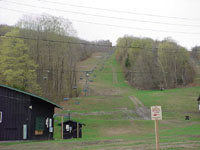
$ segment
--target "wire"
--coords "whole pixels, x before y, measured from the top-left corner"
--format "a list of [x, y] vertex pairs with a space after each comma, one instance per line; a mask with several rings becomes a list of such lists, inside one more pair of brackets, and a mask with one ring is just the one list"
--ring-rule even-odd
[[122, 11], [118, 10], [109, 9], [94, 7], [84, 6], [72, 4], [66, 3], [57, 2], [44, 0], [37, 0], [39, 1], [49, 3], [61, 5], [64, 5], [74, 7], [84, 8], [96, 10], [101, 10], [111, 12], [121, 13], [130, 14], [145, 16], [155, 17], [166, 18], [174, 19], [187, 20], [196, 21], [200, 21], [200, 20], [187, 18], [176, 17], [170, 16], [165, 16], [152, 14], [138, 13], [126, 11]]
[[[104, 47], [111, 48], [134, 48], [143, 49], [141, 50], [145, 49], [145, 47], [133, 46], [114, 46], [110, 45], [96, 44], [87, 43], [77, 42], [61, 41], [55, 40], [41, 39], [33, 38], [29, 38], [21, 36], [14, 36], [4, 35], [0, 34], [0, 37], [15, 38], [23, 39], [28, 40], [42, 41], [49, 42], [53, 42], [57, 43], [56, 42], [60, 43], [75, 44], [85, 45], [92, 46]], [[169, 53], [185, 53], [190, 51], [176, 51], [179, 49], [170, 49], [170, 52], [169, 49], [165, 49], [156, 47], [154, 49], [156, 49], [165, 50], [162, 52]], [[149, 51], [153, 51], [153, 49], [152, 49], [150, 50], [146, 50]]]
[[200, 25], [196, 25], [184, 24], [176, 24], [163, 22], [149, 21], [143, 20], [131, 19], [119, 17], [115, 17], [100, 15], [86, 13], [74, 11], [63, 10], [59, 9], [46, 7], [36, 6], [31, 5], [22, 3], [14, 2], [13, 1], [1, 0], [1, 1], [14, 4], [25, 6], [36, 8], [38, 8], [57, 11], [63, 12], [67, 12], [70, 13], [83, 15], [96, 17], [107, 18], [112, 19], [123, 20], [137, 22], [148, 23], [159, 24], [166, 25], [181, 26], [199, 27], [200, 27]]
[[151, 29], [143, 28], [139, 28], [127, 26], [122, 26], [111, 24], [107, 24], [97, 23], [85, 21], [72, 19], [70, 20], [80, 22], [86, 23], [98, 25], [102, 25], [107, 26], [121, 28], [131, 29], [138, 30], [144, 30], [158, 32], [173, 33], [185, 34], [189, 34], [200, 35], [200, 33], [192, 32], [184, 32], [174, 31], [160, 30]]
[[[119, 71], [115, 72], [114, 73], [155, 73], [153, 72], [162, 73], [164, 72], [156, 71], [129, 71], [121, 72], [123, 71]], [[90, 70], [64, 70], [63, 73], [70, 72], [74, 72], [89, 73], [94, 73]], [[36, 70], [41, 70], [45, 72], [45, 73], [49, 74], [47, 73], [56, 72], [58, 71], [52, 71], [52, 69], [38, 69]], [[113, 73], [112, 71], [100, 71], [100, 73], [104, 73], [102, 74], [107, 73], [110, 74], [108, 73]], [[165, 72], [163, 73], [167, 73], [169, 72]], [[49, 71], [47, 72], [44, 71]]]
[[[110, 45], [96, 44], [87, 43], [77, 42], [61, 41], [55, 40], [41, 39], [33, 38], [29, 38], [21, 36], [14, 36], [4, 35], [0, 34], [0, 37], [15, 38], [23, 39], [27, 40], [31, 40], [40, 41], [60, 43], [75, 44], [85, 45], [92, 46], [104, 47], [111, 48], [136, 48], [144, 50], [145, 49], [146, 51], [145, 47], [133, 46], [114, 46]], [[190, 51], [176, 51], [179, 49], [170, 49], [170, 52], [169, 49], [167, 49], [155, 47], [154, 49], [156, 49], [165, 50], [162, 52], [169, 53], [186, 53]], [[151, 50], [146, 50], [149, 51], [153, 51], [153, 49], [149, 49]], [[200, 50], [197, 51], [200, 52]]]
[[88, 45], [95, 46], [110, 47], [112, 47], [112, 45], [108, 46], [110, 45], [96, 44], [87, 43], [77, 42], [72, 42], [66, 41], [52, 40], [44, 39], [30, 38], [19, 36], [14, 36], [4, 35], [0, 34], [0, 37], [17, 38], [28, 40], [34, 40], [38, 41], [53, 42], [62, 43], [73, 44]]
[[[172, 33], [185, 34], [200, 35], [200, 33], [196, 32], [181, 32], [175, 31], [159, 30], [151, 29], [143, 28], [139, 28], [127, 26], [122, 26], [111, 24], [106, 24], [91, 22], [81, 20], [71, 19], [70, 20], [78, 22], [86, 23], [91, 24], [100, 25], [118, 28], [129, 29], [137, 30], [141, 30], [144, 31], [142, 30], [157, 32]], [[38, 15], [39, 14], [35, 14], [26, 12], [20, 10], [16, 10], [7, 8], [0, 7], [2, 9], [13, 11], [22, 13], [34, 15]], [[60, 17], [55, 17], [58, 18]]]

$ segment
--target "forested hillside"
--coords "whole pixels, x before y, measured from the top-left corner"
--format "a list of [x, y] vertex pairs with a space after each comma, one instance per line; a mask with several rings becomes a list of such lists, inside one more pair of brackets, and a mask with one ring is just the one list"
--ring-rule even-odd
[[194, 48], [191, 53], [185, 48], [176, 43], [173, 39], [167, 38], [162, 41], [155, 41], [149, 38], [140, 38], [128, 36], [124, 36], [126, 37], [119, 38], [117, 42], [116, 59], [121, 65], [123, 69], [125, 77], [131, 85], [140, 89], [152, 89], [169, 88], [173, 88], [181, 86], [185, 86], [191, 83], [193, 83], [195, 76], [194, 59], [196, 64], [199, 60], [198, 47]]
[[[77, 37], [76, 32], [69, 20], [48, 15], [41, 15], [43, 16], [35, 17], [25, 16], [17, 23], [15, 27], [11, 27], [6, 25], [0, 25], [0, 32], [0, 83], [4, 84], [49, 98], [57, 101], [61, 100], [65, 97], [69, 97], [78, 96], [77, 90], [72, 89], [77, 85], [77, 75], [79, 72], [76, 68], [78, 62], [87, 58], [95, 51], [107, 51], [112, 44], [108, 41], [99, 41], [91, 42], [83, 40]], [[100, 45], [108, 45], [108, 47], [102, 46]]]
[[[110, 51], [112, 48], [112, 43], [109, 41], [97, 41], [91, 42], [78, 38], [75, 30], [69, 20], [48, 15], [42, 15], [38, 17], [25, 16], [14, 26], [0, 25], [0, 77], [0, 83], [4, 84], [43, 96], [57, 101], [61, 100], [65, 97], [71, 97], [78, 96], [81, 90], [78, 86], [78, 73], [90, 70], [77, 70], [77, 64], [78, 62], [86, 59], [91, 56], [94, 51]], [[199, 54], [199, 47], [197, 46], [190, 51], [175, 42], [174, 40], [167, 38], [162, 41], [158, 41], [148, 38], [140, 38], [129, 36], [125, 36], [118, 39], [116, 49], [116, 59], [121, 64], [125, 77], [129, 84], [140, 89], [150, 89], [173, 88], [182, 86], [186, 86], [194, 82], [195, 80], [197, 70], [196, 69], [199, 64], [200, 55]], [[74, 90], [74, 87], [79, 89]]]

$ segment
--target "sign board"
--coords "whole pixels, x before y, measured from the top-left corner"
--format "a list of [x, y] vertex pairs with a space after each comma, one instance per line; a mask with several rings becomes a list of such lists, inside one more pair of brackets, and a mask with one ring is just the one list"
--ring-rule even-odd
[[49, 129], [49, 133], [50, 131], [52, 134], [53, 130], [53, 127], [50, 127]]
[[151, 120], [162, 120], [162, 113], [161, 106], [151, 106]]
[[35, 130], [35, 135], [43, 135], [43, 130]]

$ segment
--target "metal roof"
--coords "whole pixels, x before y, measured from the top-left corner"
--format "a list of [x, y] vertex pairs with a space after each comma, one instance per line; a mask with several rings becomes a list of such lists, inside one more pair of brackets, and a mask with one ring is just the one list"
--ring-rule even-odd
[[15, 91], [28, 95], [42, 100], [53, 105], [58, 108], [61, 108], [62, 110], [62, 107], [55, 103], [45, 98], [35, 95], [31, 93], [26, 92], [12, 87], [8, 87], [10, 86], [0, 84], [0, 87], [2, 87]]

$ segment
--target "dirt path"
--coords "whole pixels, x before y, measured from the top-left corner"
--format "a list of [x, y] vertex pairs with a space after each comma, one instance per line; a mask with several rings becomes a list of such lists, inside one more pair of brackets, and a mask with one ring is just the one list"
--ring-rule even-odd
[[[90, 57], [82, 61], [78, 62], [77, 66], [76, 66], [79, 71], [77, 75], [78, 79], [77, 83], [79, 88], [82, 90], [79, 96], [91, 95], [91, 86], [90, 88], [91, 83], [89, 83], [93, 78], [93, 76], [91, 75], [88, 77], [86, 77], [87, 70], [88, 71], [94, 71], [100, 67], [100, 63], [102, 62], [102, 57], [103, 59], [106, 54], [107, 56], [107, 53], [103, 52], [94, 52]], [[87, 83], [86, 81], [87, 79]], [[88, 91], [85, 91], [86, 90]]]
[[142, 102], [135, 97], [133, 96], [129, 96], [129, 97], [134, 104], [135, 108], [135, 113], [138, 115], [139, 119], [150, 120], [150, 109], [146, 108]]

